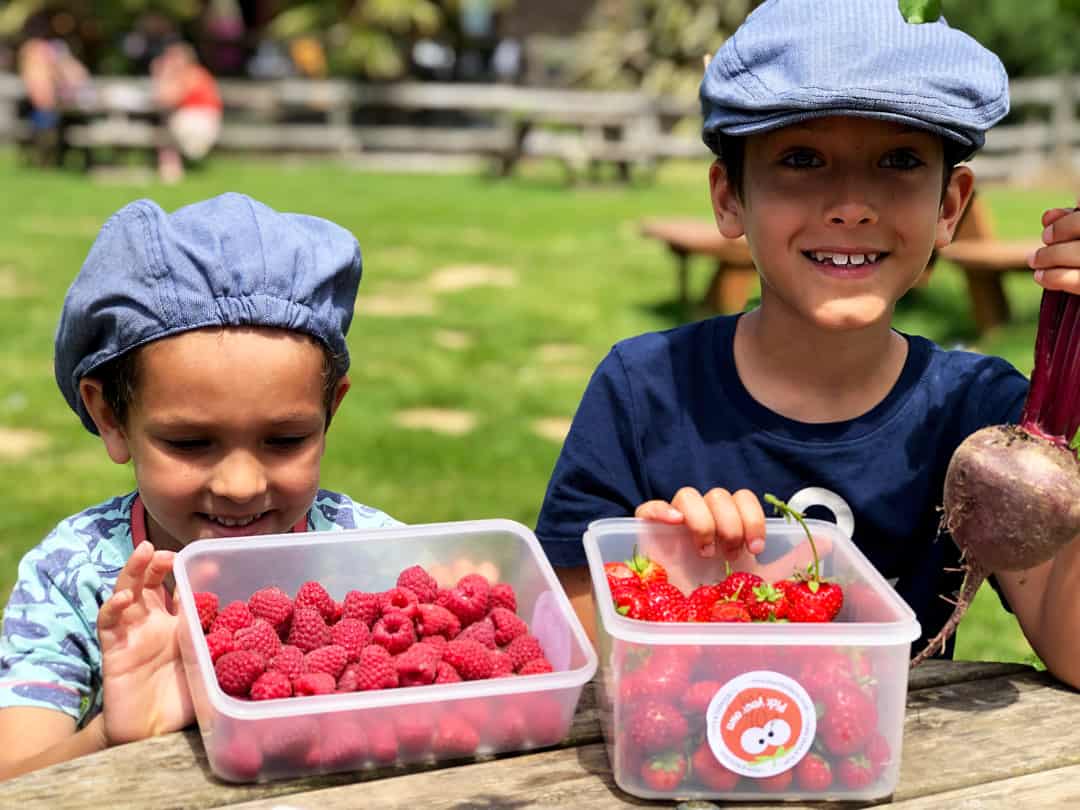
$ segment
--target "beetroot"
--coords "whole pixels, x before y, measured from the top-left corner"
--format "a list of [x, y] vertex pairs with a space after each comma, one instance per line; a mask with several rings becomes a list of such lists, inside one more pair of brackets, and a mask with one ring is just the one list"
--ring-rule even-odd
[[913, 667], [928, 657], [952, 635], [982, 582], [991, 572], [1021, 570], [1044, 563], [1080, 533], [1080, 404], [1080, 296], [1048, 290], [1043, 295], [1036, 338], [1034, 370], [1020, 425], [987, 427], [969, 436], [954, 452], [946, 474], [943, 523], [961, 549], [965, 574], [955, 609], [940, 633], [911, 661]]

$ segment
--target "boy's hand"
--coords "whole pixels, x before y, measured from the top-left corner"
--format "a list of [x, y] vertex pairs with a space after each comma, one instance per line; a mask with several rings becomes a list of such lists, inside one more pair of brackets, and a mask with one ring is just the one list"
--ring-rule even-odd
[[178, 618], [172, 611], [172, 600], [162, 584], [172, 569], [175, 552], [155, 550], [149, 542], [143, 542], [135, 550], [118, 577], [113, 595], [102, 607], [98, 616], [98, 632], [103, 658], [103, 711], [106, 738], [111, 746], [181, 729], [192, 722], [194, 714], [178, 643]]
[[1029, 258], [1029, 266], [1035, 270], [1035, 281], [1047, 289], [1059, 290], [1080, 295], [1080, 208], [1055, 208], [1045, 212], [1042, 217], [1044, 228], [1042, 238], [1046, 246], [1035, 251]]
[[733, 494], [722, 488], [713, 488], [703, 495], [693, 487], [683, 487], [676, 494], [670, 503], [660, 500], [647, 501], [636, 508], [634, 517], [670, 524], [684, 524], [690, 531], [701, 555], [705, 557], [714, 557], [717, 547], [729, 558], [735, 558], [745, 551], [755, 555], [761, 553], [765, 546], [765, 516], [758, 497], [748, 489], [740, 489]]

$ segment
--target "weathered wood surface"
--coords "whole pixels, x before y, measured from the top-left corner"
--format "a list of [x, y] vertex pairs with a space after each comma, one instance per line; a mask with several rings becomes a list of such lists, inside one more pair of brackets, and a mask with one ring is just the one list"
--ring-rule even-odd
[[[614, 788], [601, 739], [593, 690], [586, 687], [569, 737], [560, 748], [472, 763], [375, 770], [250, 785], [229, 785], [212, 776], [197, 731], [191, 730], [112, 749], [0, 784], [0, 807], [41, 808], [109, 807], [114, 808], [204, 808], [225, 806], [341, 808], [370, 807], [516, 807], [521, 806], [584, 807], [635, 806], [638, 802]], [[1022, 665], [931, 661], [912, 672], [899, 800], [958, 790], [1037, 772], [1080, 765], [1075, 718], [1080, 715], [1080, 696]]]

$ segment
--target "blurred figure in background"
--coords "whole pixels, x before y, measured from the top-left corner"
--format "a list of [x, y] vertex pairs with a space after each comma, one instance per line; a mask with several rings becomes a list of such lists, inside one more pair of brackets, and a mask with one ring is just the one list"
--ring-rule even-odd
[[216, 81], [209, 71], [201, 65], [193, 48], [183, 41], [168, 45], [151, 66], [155, 100], [165, 114], [169, 143], [159, 149], [159, 173], [163, 182], [174, 183], [183, 178], [185, 161], [198, 161], [206, 156], [221, 134], [222, 104]]

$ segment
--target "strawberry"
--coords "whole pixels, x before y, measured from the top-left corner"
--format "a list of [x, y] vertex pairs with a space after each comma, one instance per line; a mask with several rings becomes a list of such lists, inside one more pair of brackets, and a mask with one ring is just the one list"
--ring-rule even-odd
[[516, 595], [512, 586], [507, 583], [498, 583], [491, 586], [489, 601], [490, 608], [502, 607], [512, 612], [516, 613], [517, 607]]
[[248, 608], [254, 617], [263, 619], [271, 625], [279, 634], [286, 633], [294, 608], [293, 602], [284, 591], [276, 587], [267, 587], [254, 592], [247, 602]]
[[701, 680], [690, 684], [680, 698], [679, 705], [686, 714], [691, 716], [704, 715], [712, 699], [720, 689], [722, 685], [719, 681], [709, 680]]
[[293, 681], [293, 691], [296, 696], [305, 696], [331, 694], [336, 690], [337, 683], [335, 677], [327, 672], [317, 671], [303, 674]]
[[235, 650], [224, 654], [216, 661], [214, 667], [218, 682], [221, 688], [226, 694], [239, 697], [247, 697], [251, 687], [258, 677], [265, 671], [266, 665], [265, 658], [259, 653], [248, 650]]
[[196, 592], [194, 595], [194, 601], [202, 629], [204, 633], [208, 633], [216, 617], [219, 606], [219, 599], [216, 594], [209, 592]]
[[840, 683], [859, 684], [872, 698], [875, 693], [873, 687], [876, 683], [869, 674], [869, 668], [865, 657], [855, 658], [838, 648], [810, 652], [802, 662], [796, 677], [814, 701], [823, 701], [834, 685]]
[[419, 599], [415, 592], [405, 587], [399, 586], [379, 594], [380, 606], [380, 615], [384, 616], [393, 611], [400, 611], [412, 621], [418, 615]]
[[767, 583], [758, 575], [743, 571], [729, 571], [725, 579], [717, 584], [722, 598], [726, 600], [737, 600], [748, 604], [753, 598], [754, 589]]
[[306, 653], [327, 645], [332, 642], [332, 634], [321, 613], [313, 608], [295, 608], [286, 643], [297, 647]]
[[648, 585], [645, 589], [648, 605], [647, 619], [651, 621], [666, 622], [680, 622], [686, 620], [688, 605], [686, 597], [679, 588], [665, 581], [659, 581]]
[[353, 618], [343, 618], [331, 627], [331, 639], [333, 644], [339, 645], [345, 649], [348, 655], [348, 662], [358, 661], [361, 650], [370, 642], [370, 631], [368, 627], [363, 621]]
[[876, 702], [854, 683], [839, 682], [823, 697], [823, 715], [819, 718], [817, 733], [825, 747], [831, 753], [841, 757], [861, 751], [877, 729], [878, 719]]
[[371, 639], [373, 643], [384, 647], [392, 654], [396, 654], [406, 651], [416, 640], [414, 627], [410, 618], [403, 612], [396, 610], [390, 610], [379, 619], [373, 627]]
[[627, 566], [637, 575], [643, 585], [647, 588], [659, 583], [666, 583], [668, 579], [668, 573], [662, 564], [639, 552], [635, 545], [631, 559], [626, 562]]
[[219, 611], [211, 626], [211, 632], [222, 629], [227, 630], [232, 633], [253, 623], [254, 619], [246, 603], [242, 601], [235, 600]]
[[398, 676], [398, 685], [403, 687], [430, 684], [435, 681], [440, 657], [439, 651], [427, 644], [420, 642], [414, 644], [406, 651], [397, 657], [394, 663]]
[[688, 596], [688, 603], [687, 620], [695, 622], [710, 622], [710, 613], [714, 604], [723, 598], [718, 584], [706, 584], [698, 587]]
[[293, 693], [291, 679], [283, 673], [275, 670], [268, 669], [253, 682], [250, 688], [249, 693], [252, 700], [265, 700], [291, 697]]
[[342, 607], [342, 618], [353, 618], [364, 622], [370, 628], [380, 616], [381, 608], [378, 594], [352, 590], [346, 594]]
[[305, 608], [318, 611], [327, 623], [336, 621], [339, 616], [336, 604], [324, 587], [318, 581], [307, 581], [302, 584], [296, 594], [294, 601], [294, 610]]
[[524, 620], [508, 609], [500, 607], [495, 607], [490, 612], [488, 616], [494, 627], [494, 638], [495, 644], [501, 647], [507, 645], [515, 638], [529, 632], [528, 626]]
[[665, 701], [651, 699], [645, 701], [638, 707], [633, 710], [628, 722], [628, 733], [633, 744], [646, 753], [659, 752], [682, 744], [688, 732], [688, 723], [675, 706]]
[[269, 660], [267, 667], [267, 671], [279, 671], [291, 679], [298, 677], [303, 672], [304, 658], [304, 652], [294, 645], [283, 645], [278, 654]]
[[750, 596], [747, 600], [747, 606], [752, 619], [758, 621], [783, 620], [787, 615], [789, 606], [786, 588], [779, 588], [765, 582], [751, 589]]
[[709, 616], [709, 620], [713, 622], [749, 622], [753, 619], [745, 602], [735, 599], [716, 601], [711, 610]]
[[456, 639], [448, 643], [441, 659], [454, 668], [463, 680], [482, 680], [490, 677], [494, 666], [490, 650], [478, 641]]
[[436, 753], [451, 756], [468, 756], [475, 753], [479, 745], [480, 739], [477, 730], [462, 716], [452, 713], [444, 713], [439, 719], [436, 729], [432, 746]]
[[740, 780], [740, 775], [728, 769], [717, 760], [707, 742], [703, 740], [691, 757], [691, 765], [693, 777], [704, 786], [714, 791], [727, 792], [733, 791]]
[[863, 754], [869, 759], [874, 771], [875, 779], [887, 768], [891, 761], [891, 752], [889, 744], [886, 738], [879, 732], [875, 732], [870, 738], [865, 747]]
[[637, 573], [625, 562], [617, 561], [613, 561], [604, 564], [604, 568], [609, 587], [613, 590], [617, 585], [629, 582], [638, 583], [639, 579]]
[[402, 571], [399, 575], [396, 582], [396, 586], [406, 588], [416, 595], [420, 603], [433, 603], [438, 589], [438, 583], [421, 565], [414, 565]]
[[256, 651], [268, 660], [277, 655], [282, 645], [275, 628], [264, 619], [258, 618], [250, 625], [236, 631], [234, 637], [234, 645], [235, 649]]
[[637, 582], [628, 582], [614, 585], [611, 589], [611, 595], [616, 613], [634, 619], [647, 620], [649, 609], [647, 595]]
[[794, 580], [792, 585], [786, 586], [786, 592], [789, 598], [788, 619], [793, 622], [831, 622], [839, 612], [843, 604], [843, 590], [839, 584], [812, 578]]
[[620, 696], [623, 701], [629, 703], [647, 698], [655, 698], [674, 703], [679, 701], [688, 688], [690, 677], [690, 664], [677, 650], [669, 648], [656, 648], [640, 667], [625, 674], [620, 685]]
[[877, 777], [873, 765], [865, 755], [861, 754], [851, 755], [839, 760], [836, 767], [838, 778], [843, 785], [852, 789], [860, 789], [871, 785]]
[[317, 649], [307, 653], [304, 658], [303, 673], [316, 673], [320, 672], [329, 674], [336, 681], [343, 671], [345, 667], [349, 662], [349, 654], [345, 648], [339, 645], [332, 644]]
[[793, 781], [794, 768], [768, 777], [758, 778], [753, 780], [762, 792], [777, 793], [782, 792], [788, 789]]
[[833, 777], [831, 766], [827, 760], [818, 753], [808, 753], [796, 766], [794, 770], [795, 779], [800, 788], [808, 791], [821, 792], [829, 788], [832, 783]]
[[685, 755], [680, 751], [671, 751], [648, 758], [641, 766], [640, 775], [646, 787], [653, 791], [667, 793], [675, 791], [681, 783], [687, 771], [687, 761]]
[[461, 627], [459, 619], [452, 613], [444, 607], [434, 604], [423, 603], [418, 606], [417, 613], [414, 619], [417, 634], [420, 639], [438, 635], [448, 640], [455, 638], [459, 634]]

